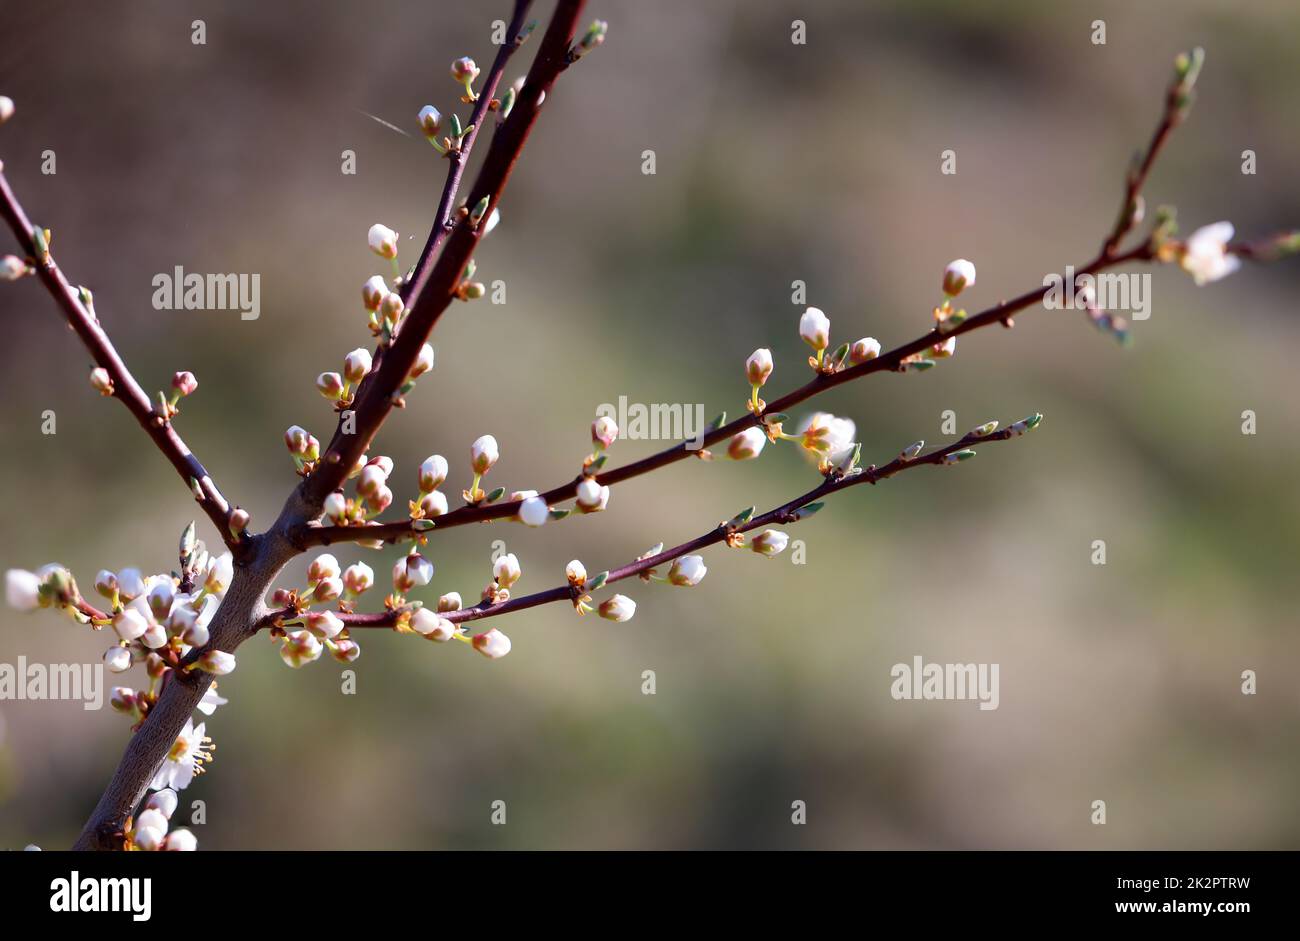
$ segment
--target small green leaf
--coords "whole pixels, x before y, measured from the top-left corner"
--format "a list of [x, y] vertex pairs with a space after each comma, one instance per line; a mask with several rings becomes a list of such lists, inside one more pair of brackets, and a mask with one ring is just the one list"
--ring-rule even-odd
[[604, 571], [587, 581], [584, 588], [588, 591], [595, 591], [601, 588], [607, 580], [609, 575], [609, 571]]
[[497, 502], [506, 492], [504, 487], [498, 487], [492, 491], [487, 495], [486, 500], [489, 503]]

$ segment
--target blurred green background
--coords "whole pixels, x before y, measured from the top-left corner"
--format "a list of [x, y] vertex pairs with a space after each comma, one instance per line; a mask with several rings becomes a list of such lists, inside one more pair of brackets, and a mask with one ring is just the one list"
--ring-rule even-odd
[[[640, 608], [621, 626], [553, 606], [498, 621], [515, 645], [502, 662], [392, 634], [362, 634], [357, 695], [344, 697], [333, 660], [290, 673], [265, 637], [246, 644], [220, 691], [232, 701], [208, 721], [218, 758], [183, 798], [207, 802], [203, 848], [1274, 848], [1300, 843], [1295, 559], [1300, 556], [1294, 302], [1300, 266], [1252, 268], [1202, 290], [1173, 268], [1153, 272], [1154, 311], [1123, 352], [1076, 313], [1026, 312], [1014, 329], [962, 337], [956, 357], [924, 375], [881, 375], [834, 390], [820, 406], [856, 419], [867, 461], [884, 461], [917, 437], [941, 443], [940, 413], [955, 410], [958, 429], [1045, 412], [1042, 429], [952, 470], [927, 469], [845, 495], [790, 533], [806, 543], [807, 565], [714, 549], [700, 587], [623, 586]], [[962, 302], [979, 309], [1093, 255], [1118, 207], [1124, 166], [1154, 127], [1175, 52], [1202, 43], [1209, 53], [1196, 109], [1153, 175], [1148, 201], [1177, 203], [1184, 229], [1228, 217], [1248, 236], [1300, 223], [1299, 10], [1294, 3], [657, 2], [597, 0], [587, 13], [610, 21], [608, 43], [560, 79], [506, 194], [501, 225], [477, 255], [481, 279], [506, 281], [508, 303], [455, 305], [436, 330], [437, 367], [385, 429], [377, 451], [395, 459], [398, 505], [414, 492], [415, 464], [434, 451], [452, 461], [451, 494], [468, 484], [468, 444], [488, 432], [502, 444], [492, 484], [542, 490], [574, 475], [600, 402], [685, 402], [741, 414], [746, 355], [769, 345], [778, 360], [768, 399], [807, 379], [790, 282], [831, 316], [833, 342], [872, 334], [889, 347], [926, 330], [946, 262], [966, 256], [980, 275]], [[363, 279], [383, 270], [364, 244], [373, 221], [398, 229], [408, 261], [424, 241], [444, 169], [415, 127], [420, 105], [453, 106], [447, 63], [463, 53], [490, 63], [490, 28], [509, 3], [157, 3], [7, 5], [0, 82], [19, 112], [0, 134], [6, 173], [72, 279], [93, 288], [100, 316], [147, 390], [190, 368], [201, 381], [177, 425], [226, 493], [266, 526], [295, 480], [280, 434], [297, 422], [326, 439], [334, 423], [312, 380], [368, 338], [357, 297]], [[87, 587], [98, 567], [168, 569], [193, 503], [123, 409], [87, 388], [88, 361], [38, 282], [3, 285], [3, 568], [64, 561]], [[749, 503], [768, 508], [813, 485], [816, 473], [787, 445], [746, 464], [686, 462], [616, 488], [607, 512], [533, 530], [508, 524], [452, 530], [429, 543], [439, 574], [421, 596], [482, 590], [495, 538], [522, 560], [524, 593], [557, 584], [574, 556], [594, 572], [701, 533]], [[69, 703], [0, 702], [0, 846], [70, 844], [114, 767], [128, 736], [123, 717]], [[890, 699], [890, 667], [913, 658], [1001, 664], [1001, 708]], [[252, 323], [226, 311], [154, 311], [150, 278], [178, 264], [193, 272], [260, 272], [262, 316]], [[97, 662], [106, 641], [55, 617], [0, 614], [0, 660]], [[342, 563], [365, 557], [385, 581], [396, 553], [342, 548]], [[623, 440], [610, 457], [617, 465], [663, 445]], [[1259, 695], [1241, 695], [1244, 669], [1259, 671]], [[807, 21], [807, 45], [791, 45], [791, 20]], [[957, 175], [939, 174], [943, 150], [958, 152]], [[1094, 539], [1107, 540], [1108, 565], [1090, 564]], [[206, 20], [207, 45], [190, 43], [192, 19]], [[1258, 413], [1258, 435], [1241, 434], [1242, 410]], [[1240, 173], [1242, 150], [1257, 151], [1258, 174]], [[339, 173], [343, 149], [356, 151], [357, 175]], [[56, 410], [57, 435], [41, 435], [42, 410]], [[492, 801], [507, 801], [507, 825], [491, 825]], [[807, 825], [790, 824], [793, 800], [807, 802]], [[1088, 822], [1096, 799], [1107, 801], [1108, 824]], [[57, 175], [38, 170], [45, 149], [57, 152]], [[657, 695], [642, 695], [642, 671], [656, 671]], [[1093, 20], [1106, 20], [1107, 44], [1092, 44]], [[641, 173], [643, 150], [656, 151], [657, 174]]]

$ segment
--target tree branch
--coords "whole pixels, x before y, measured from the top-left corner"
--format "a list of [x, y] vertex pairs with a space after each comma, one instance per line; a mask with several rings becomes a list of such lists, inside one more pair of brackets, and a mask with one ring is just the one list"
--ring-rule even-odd
[[[213, 523], [225, 544], [238, 556], [244, 552], [244, 546], [231, 534], [229, 525], [230, 507], [203, 465], [192, 453], [167, 419], [156, 411], [149, 398], [130, 372], [96, 317], [89, 312], [48, 251], [43, 251], [37, 240], [38, 229], [31, 223], [8, 183], [4, 173], [0, 170], [0, 214], [13, 232], [21, 248], [35, 267], [38, 275], [60, 307], [66, 320], [90, 353], [96, 365], [106, 369], [113, 383], [113, 395], [123, 403], [188, 485], [197, 502]], [[39, 237], [44, 242], [43, 232]]]

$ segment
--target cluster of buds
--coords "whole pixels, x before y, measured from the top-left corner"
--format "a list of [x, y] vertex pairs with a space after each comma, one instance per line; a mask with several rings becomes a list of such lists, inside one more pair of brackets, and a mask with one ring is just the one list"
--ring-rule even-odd
[[125, 849], [129, 851], [193, 851], [197, 849], [197, 840], [192, 832], [184, 827], [169, 831], [170, 821], [178, 805], [177, 792], [171, 788], [163, 788], [149, 793], [139, 814], [128, 821], [123, 833]]
[[306, 477], [315, 469], [316, 462], [320, 460], [320, 442], [316, 437], [300, 426], [292, 425], [286, 431], [284, 436], [285, 444], [294, 460], [298, 475]]
[[455, 607], [444, 607], [443, 602], [450, 597], [445, 595], [440, 600], [437, 613], [424, 607], [417, 608], [409, 616], [409, 628], [433, 642], [444, 643], [460, 635], [454, 622], [441, 615], [453, 610], [459, 610], [460, 604], [459, 595], [455, 595]]
[[[371, 516], [381, 514], [393, 503], [394, 495], [388, 484], [394, 465], [389, 457], [382, 455], [371, 458], [367, 455], [361, 455], [347, 476], [348, 480], [356, 479], [356, 498], [349, 498], [341, 491], [335, 491], [326, 497], [323, 506], [324, 515], [336, 526], [363, 526], [368, 524]], [[357, 544], [373, 548], [381, 548], [383, 543], [376, 540], [360, 540]]]
[[369, 373], [372, 367], [372, 355], [366, 348], [356, 348], [345, 357], [342, 373], [336, 372], [323, 372], [316, 378], [316, 388], [326, 399], [334, 403], [336, 410], [342, 410], [352, 403], [356, 387]]

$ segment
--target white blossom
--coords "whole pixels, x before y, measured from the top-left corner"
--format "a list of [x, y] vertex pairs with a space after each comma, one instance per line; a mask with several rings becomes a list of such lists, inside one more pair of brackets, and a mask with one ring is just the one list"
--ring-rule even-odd
[[1227, 254], [1227, 247], [1235, 232], [1233, 224], [1227, 221], [1222, 221], [1198, 229], [1189, 236], [1185, 243], [1179, 261], [1180, 266], [1191, 275], [1198, 286], [1221, 279], [1237, 270], [1241, 263], [1237, 255]]

